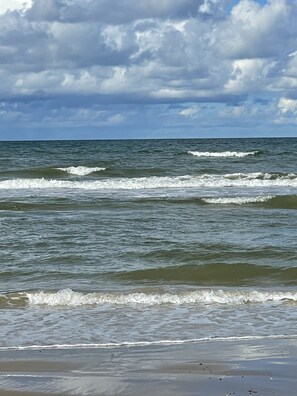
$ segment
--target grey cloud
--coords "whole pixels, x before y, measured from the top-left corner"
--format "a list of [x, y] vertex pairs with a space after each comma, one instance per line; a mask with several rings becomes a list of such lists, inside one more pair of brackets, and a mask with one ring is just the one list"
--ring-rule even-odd
[[30, 20], [37, 21], [58, 21], [61, 16], [61, 10], [64, 6], [64, 0], [34, 0], [32, 7], [28, 9], [26, 13], [26, 17]]
[[23, 70], [27, 69], [26, 65], [30, 64], [35, 70], [42, 69], [52, 58], [48, 44], [49, 40], [49, 31], [47, 26], [43, 25], [37, 25], [29, 23], [22, 15], [16, 12], [11, 12], [0, 16], [0, 64], [3, 66], [8, 65], [8, 70], [13, 70], [18, 69]]
[[31, 22], [24, 18], [19, 13], [15, 12], [5, 14], [0, 17], [0, 60], [2, 67], [6, 67], [10, 70], [21, 71], [25, 72], [49, 69], [61, 69], [89, 67], [95, 64], [100, 64], [104, 66], [127, 64], [132, 53], [138, 50], [138, 45], [135, 37], [135, 33], [128, 27], [112, 27], [109, 29], [98, 24], [93, 23], [69, 24], [37, 22]]
[[133, 0], [86, 0], [83, 2], [79, 0], [46, 0], [47, 7], [44, 7], [44, 0], [35, 0], [32, 8], [27, 12], [27, 16], [33, 20], [56, 20], [64, 22], [95, 21], [99, 21], [104, 23], [119, 24], [127, 23], [137, 19], [158, 18], [187, 18], [196, 15], [201, 1], [199, 0], [141, 0], [137, 1]]
[[111, 65], [129, 64], [129, 58], [134, 52], [138, 50], [138, 46], [135, 38], [135, 34], [129, 27], [125, 29], [117, 28], [112, 28], [108, 30], [99, 25], [93, 24], [78, 24], [74, 25], [68, 24], [55, 24], [52, 28], [52, 44], [55, 49], [55, 59], [56, 63], [60, 62], [65, 67], [88, 67], [99, 64], [104, 66]]

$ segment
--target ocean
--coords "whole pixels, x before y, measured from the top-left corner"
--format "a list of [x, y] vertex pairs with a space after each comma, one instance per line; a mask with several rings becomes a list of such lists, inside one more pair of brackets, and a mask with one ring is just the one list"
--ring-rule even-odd
[[176, 344], [206, 340], [286, 338], [297, 337], [297, 138], [279, 139], [218, 139], [174, 140], [95, 141], [0, 142], [0, 349], [97, 348], [124, 345]]

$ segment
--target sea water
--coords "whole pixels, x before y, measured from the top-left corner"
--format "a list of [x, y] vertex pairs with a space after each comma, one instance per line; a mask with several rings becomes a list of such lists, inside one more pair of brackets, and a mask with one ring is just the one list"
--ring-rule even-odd
[[211, 339], [281, 338], [297, 336], [297, 139], [205, 139], [199, 140], [72, 141], [30, 142], [0, 142], [0, 349], [19, 348], [98, 347], [123, 345], [171, 344]]

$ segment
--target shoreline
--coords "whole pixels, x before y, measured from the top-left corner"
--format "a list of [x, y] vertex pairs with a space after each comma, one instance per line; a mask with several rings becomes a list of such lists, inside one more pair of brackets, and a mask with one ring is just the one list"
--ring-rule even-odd
[[295, 338], [288, 339], [266, 339], [255, 340], [211, 341], [174, 345], [134, 346], [85, 349], [0, 350], [0, 396], [87, 395], [174, 395], [198, 395], [205, 396], [228, 395], [295, 396], [297, 383], [296, 375], [297, 357], [297, 343]]

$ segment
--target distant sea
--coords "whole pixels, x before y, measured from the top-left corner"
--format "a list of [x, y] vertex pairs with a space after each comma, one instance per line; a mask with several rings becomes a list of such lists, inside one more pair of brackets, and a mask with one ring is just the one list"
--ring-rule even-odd
[[283, 139], [238, 139], [95, 141], [0, 142], [0, 349], [79, 347], [105, 347], [111, 345], [145, 345], [182, 343], [213, 339], [279, 338], [296, 337], [297, 331], [297, 138]]

